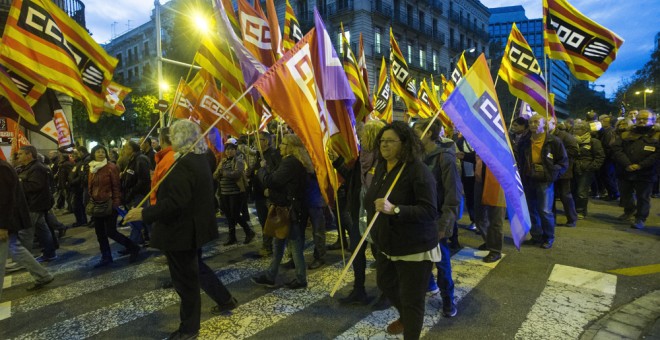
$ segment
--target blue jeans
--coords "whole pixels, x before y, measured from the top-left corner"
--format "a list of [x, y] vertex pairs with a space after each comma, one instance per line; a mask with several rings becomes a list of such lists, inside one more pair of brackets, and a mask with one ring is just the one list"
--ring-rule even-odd
[[314, 259], [323, 259], [326, 253], [326, 228], [325, 217], [323, 207], [309, 207], [305, 209], [307, 214], [302, 217], [303, 225], [306, 225], [308, 218], [312, 226], [313, 237], [314, 245]]
[[46, 212], [29, 212], [33, 226], [32, 228], [24, 229], [19, 231], [21, 241], [25, 248], [31, 253], [33, 246], [33, 241], [35, 234], [40, 244], [43, 248], [42, 253], [45, 257], [55, 257], [55, 243], [53, 239], [53, 235], [48, 226], [45, 219]]
[[301, 226], [295, 213], [291, 209], [291, 224], [288, 239], [283, 239], [273, 238], [273, 257], [269, 268], [266, 274], [269, 279], [274, 281], [277, 276], [279, 268], [287, 242], [292, 251], [291, 252], [292, 258], [295, 265], [296, 275], [297, 280], [302, 283], [306, 283], [306, 266], [303, 252], [304, 248], [304, 230]]
[[[37, 262], [30, 252], [22, 245], [16, 233], [10, 233], [9, 238], [9, 243], [8, 245], [9, 253], [14, 262], [23, 267], [29, 272], [36, 282], [44, 282], [50, 280], [52, 276], [41, 264]], [[4, 262], [0, 262], [4, 267]]]
[[[440, 262], [434, 263], [438, 271], [437, 283], [443, 301], [453, 301], [454, 297], [454, 282], [452, 278], [452, 272], [450, 258], [451, 256], [450, 249], [447, 242], [448, 238], [441, 238], [439, 242], [442, 258]], [[430, 281], [434, 280], [433, 273], [430, 274]]]
[[549, 242], [554, 241], [555, 218], [552, 210], [552, 206], [554, 199], [554, 183], [550, 182], [542, 182], [528, 181], [524, 187], [532, 225], [530, 233], [533, 239], [545, 242]]
[[[145, 239], [149, 234], [148, 229], [148, 225], [141, 221], [134, 221], [129, 223], [131, 227], [131, 231], [129, 235], [129, 238], [133, 243], [138, 244], [144, 243]], [[128, 204], [127, 211], [131, 208], [135, 207], [139, 204], [143, 197], [142, 195], [138, 195]], [[148, 200], [143, 206], [144, 207], [149, 206]]]

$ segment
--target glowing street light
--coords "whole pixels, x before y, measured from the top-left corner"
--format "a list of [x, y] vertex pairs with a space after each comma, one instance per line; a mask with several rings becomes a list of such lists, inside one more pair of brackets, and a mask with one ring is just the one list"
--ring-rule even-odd
[[636, 91], [635, 93], [636, 95], [643, 94], [643, 107], [646, 108], [646, 98], [647, 94], [653, 93], [653, 90], [648, 88], [643, 91]]

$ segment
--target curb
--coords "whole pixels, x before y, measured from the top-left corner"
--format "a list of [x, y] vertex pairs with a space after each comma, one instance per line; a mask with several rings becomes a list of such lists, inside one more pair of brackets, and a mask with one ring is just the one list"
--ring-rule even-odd
[[579, 340], [599, 340], [622, 339], [656, 339], [660, 338], [660, 290], [655, 290], [611, 312], [597, 321], [584, 331]]

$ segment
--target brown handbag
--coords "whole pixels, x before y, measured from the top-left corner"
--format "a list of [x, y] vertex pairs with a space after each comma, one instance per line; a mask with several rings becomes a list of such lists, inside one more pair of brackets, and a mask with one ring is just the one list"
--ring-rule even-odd
[[267, 217], [263, 232], [264, 235], [274, 237], [278, 239], [285, 239], [288, 237], [290, 226], [291, 221], [290, 216], [290, 208], [285, 206], [270, 205], [269, 208]]

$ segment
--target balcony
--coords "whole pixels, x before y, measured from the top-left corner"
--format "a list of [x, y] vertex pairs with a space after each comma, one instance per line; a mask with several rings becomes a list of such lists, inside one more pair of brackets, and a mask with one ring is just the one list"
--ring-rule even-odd
[[325, 12], [328, 17], [333, 17], [344, 14], [348, 13], [354, 10], [354, 4], [353, 0], [339, 0], [339, 1], [326, 5]]
[[384, 57], [389, 60], [389, 46], [385, 44], [381, 43], [380, 45], [374, 44], [371, 45], [372, 55], [373, 57], [378, 59], [376, 63], [379, 63], [381, 58]]
[[443, 14], [443, 9], [442, 2], [441, 2], [438, 0], [433, 0], [431, 3], [431, 8], [439, 14]]
[[461, 20], [459, 13], [453, 10], [450, 10], [449, 17], [450, 21], [453, 23], [460, 23], [460, 18]]
[[449, 46], [452, 52], [452, 53], [456, 53], [461, 52], [464, 50], [464, 45], [457, 41], [450, 41], [450, 42]]
[[445, 43], [445, 34], [441, 32], [438, 30], [434, 30], [432, 36], [432, 41], [433, 41], [440, 44], [440, 45], [444, 45]]
[[314, 12], [312, 11], [308, 11], [299, 14], [298, 19], [302, 32], [308, 32], [311, 28], [315, 26], [315, 21]]
[[372, 13], [379, 15], [389, 20], [393, 15], [391, 5], [383, 2], [382, 0], [377, 0], [371, 2]]
[[394, 12], [393, 22], [400, 25], [404, 26], [408, 28], [416, 28], [413, 26], [418, 26], [418, 24], [411, 16], [407, 16], [405, 12], [406, 11], [400, 10]]

